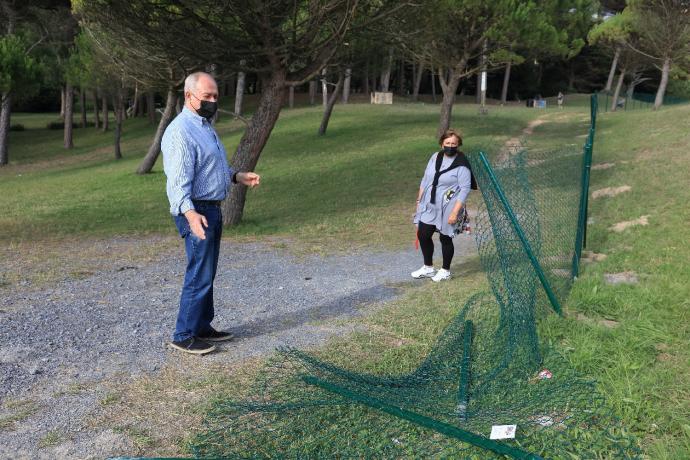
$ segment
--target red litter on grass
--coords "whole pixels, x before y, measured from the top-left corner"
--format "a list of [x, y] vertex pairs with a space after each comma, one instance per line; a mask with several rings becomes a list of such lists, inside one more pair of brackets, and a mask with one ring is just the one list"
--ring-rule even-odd
[[547, 379], [551, 379], [553, 376], [551, 372], [547, 369], [544, 369], [538, 373], [538, 378], [541, 380]]

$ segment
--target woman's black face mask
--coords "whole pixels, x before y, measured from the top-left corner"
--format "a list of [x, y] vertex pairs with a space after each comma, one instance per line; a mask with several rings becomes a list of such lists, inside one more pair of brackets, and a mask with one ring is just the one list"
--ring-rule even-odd
[[458, 151], [458, 147], [454, 147], [444, 146], [443, 148], [444, 154], [448, 156], [452, 156], [456, 155]]

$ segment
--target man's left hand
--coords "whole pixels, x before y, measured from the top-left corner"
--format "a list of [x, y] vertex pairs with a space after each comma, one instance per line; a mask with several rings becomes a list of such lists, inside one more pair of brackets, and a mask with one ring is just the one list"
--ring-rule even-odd
[[260, 183], [260, 177], [258, 174], [251, 172], [238, 172], [236, 176], [237, 182], [252, 188], [258, 186]]
[[448, 219], [448, 224], [453, 225], [455, 225], [458, 221], [458, 216], [456, 215], [451, 214]]

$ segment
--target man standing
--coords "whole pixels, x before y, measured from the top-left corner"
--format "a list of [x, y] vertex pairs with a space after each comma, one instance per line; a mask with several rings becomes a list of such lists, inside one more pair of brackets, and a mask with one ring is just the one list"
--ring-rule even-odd
[[251, 172], [235, 172], [228, 164], [225, 150], [210, 120], [216, 114], [218, 95], [217, 84], [211, 75], [199, 71], [186, 77], [184, 89], [185, 104], [183, 109], [167, 128], [162, 139], [162, 151], [167, 182], [166, 189], [170, 204], [170, 211], [180, 234], [185, 240], [187, 264], [175, 331], [170, 347], [192, 354], [204, 354], [216, 350], [212, 343], [233, 339], [230, 333], [214, 329], [211, 324], [214, 317], [213, 284], [217, 268], [222, 230], [221, 201], [225, 198], [231, 184], [239, 183], [252, 187], [259, 185], [260, 176]]

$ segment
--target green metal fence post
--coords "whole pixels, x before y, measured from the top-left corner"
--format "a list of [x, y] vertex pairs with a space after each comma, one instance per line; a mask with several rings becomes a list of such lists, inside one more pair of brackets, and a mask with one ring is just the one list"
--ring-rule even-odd
[[589, 189], [592, 159], [593, 145], [594, 144], [590, 143], [585, 153], [585, 170], [584, 193], [584, 217], [582, 225], [582, 246], [584, 249], [587, 245], [587, 229], [588, 211]]
[[519, 223], [515, 214], [502, 189], [497, 179], [491, 166], [486, 158], [484, 152], [479, 152], [479, 156], [482, 164], [486, 170], [489, 177], [499, 198], [511, 221], [511, 223], [521, 242], [524, 249], [550, 301], [553, 308], [558, 314], [562, 316], [562, 309], [539, 262], [534, 254], [530, 244]]
[[[585, 192], [584, 197], [584, 213], [583, 230], [582, 247], [586, 247], [587, 235], [588, 206], [589, 196], [589, 188], [593, 155], [593, 146], [595, 138], [596, 126], [596, 116], [591, 121], [589, 136], [588, 148], [585, 152], [585, 169], [584, 171], [585, 175], [584, 188]], [[598, 105], [598, 99], [595, 94], [591, 99], [591, 105]]]
[[595, 107], [599, 104], [597, 96], [593, 94], [590, 102], [592, 115], [588, 137], [583, 149], [583, 167], [581, 179], [581, 191], [575, 247], [572, 264], [572, 274], [574, 278], [579, 275], [579, 264], [581, 257], [581, 251], [586, 246], [586, 242], [588, 211], [589, 185], [591, 169], [593, 147], [596, 125]]
[[587, 218], [586, 203], [588, 191], [587, 182], [587, 176], [589, 168], [587, 159], [588, 157], [588, 152], [590, 149], [589, 138], [591, 138], [591, 131], [587, 142], [583, 148], [583, 163], [581, 179], [581, 191], [579, 203], [579, 207], [575, 247], [575, 251], [573, 255], [572, 268], [572, 276], [577, 277], [579, 273], [579, 264], [581, 257], [581, 253], [583, 246], [584, 238], [584, 234], [586, 230], [586, 222]]

